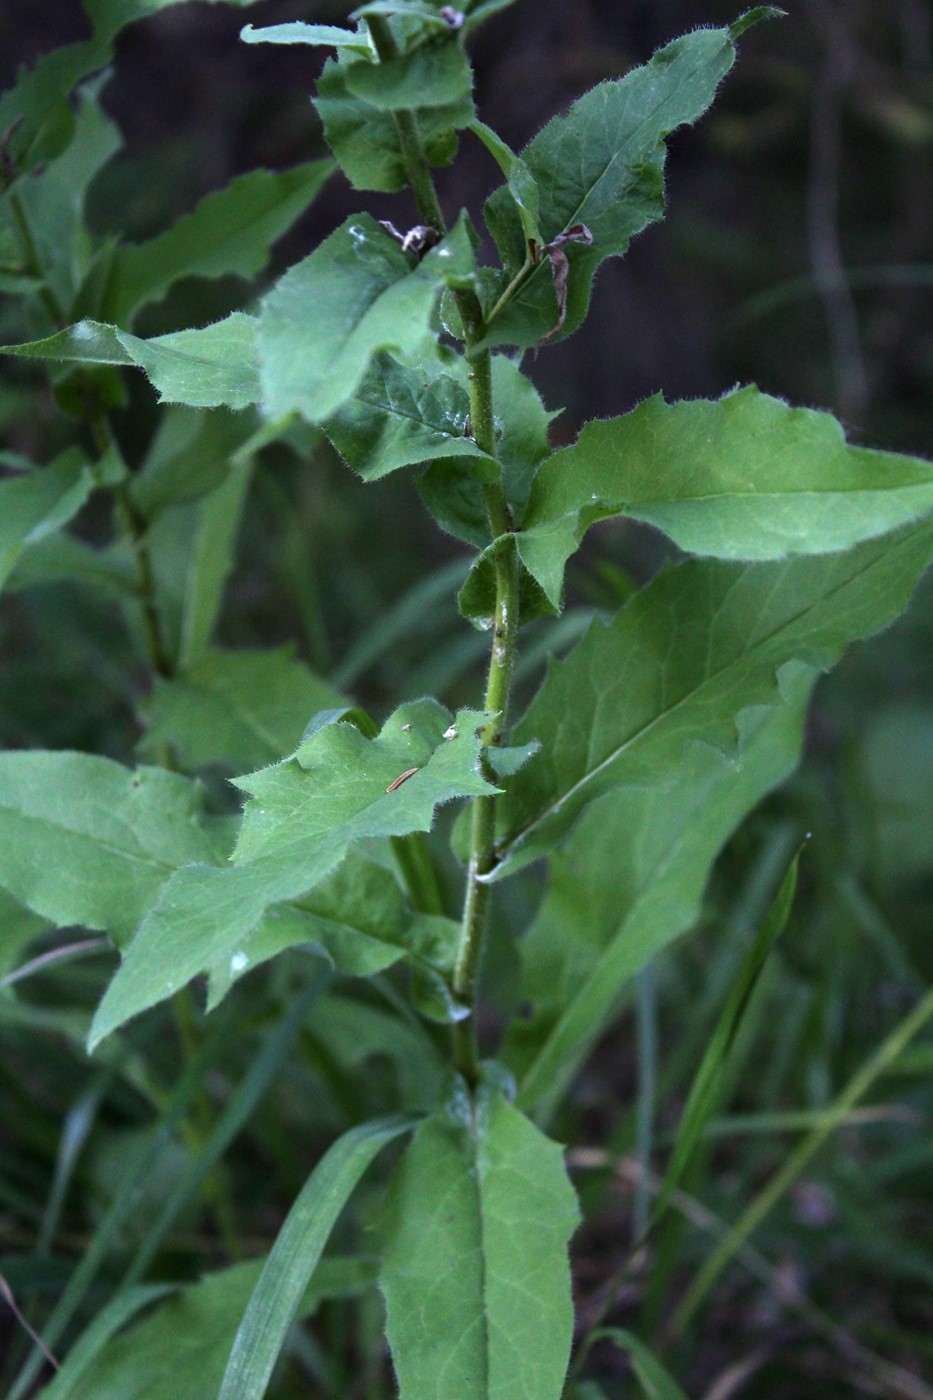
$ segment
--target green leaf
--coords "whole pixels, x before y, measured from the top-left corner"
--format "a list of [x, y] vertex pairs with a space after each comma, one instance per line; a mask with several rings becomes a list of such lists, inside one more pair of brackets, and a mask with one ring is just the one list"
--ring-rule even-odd
[[358, 31], [325, 24], [311, 24], [300, 21], [294, 21], [257, 28], [250, 23], [240, 31], [240, 39], [247, 43], [270, 43], [280, 45], [291, 45], [298, 44], [346, 49], [371, 56], [373, 51], [367, 35]]
[[407, 365], [384, 353], [375, 356], [353, 395], [323, 424], [326, 433], [345, 461], [367, 481], [374, 481], [398, 469], [439, 458], [462, 457], [485, 462], [499, 474], [493, 462], [465, 432], [469, 415], [469, 397], [452, 356], [437, 356], [434, 365], [425, 353]]
[[260, 392], [256, 360], [256, 319], [239, 311], [210, 326], [171, 333], [145, 340], [112, 326], [86, 319], [42, 340], [0, 347], [0, 352], [30, 358], [88, 364], [135, 365], [144, 370], [158, 392], [160, 400], [198, 407], [227, 406], [240, 409], [259, 400]]
[[169, 229], [146, 243], [119, 246], [113, 257], [101, 314], [108, 321], [126, 325], [142, 307], [163, 297], [177, 280], [184, 277], [214, 278], [232, 274], [248, 279], [266, 267], [272, 245], [294, 222], [316, 196], [334, 168], [330, 160], [316, 160], [286, 171], [253, 170], [233, 180], [225, 189], [208, 194], [191, 213], [184, 215]]
[[751, 810], [794, 769], [800, 754], [807, 703], [817, 674], [810, 667], [790, 666], [781, 673], [779, 705], [746, 709], [737, 716], [738, 743], [732, 756], [704, 743], [689, 746], [678, 761], [675, 790], [659, 782], [621, 786], [597, 799], [581, 818], [563, 849], [552, 856], [549, 892], [521, 946], [520, 999], [532, 1013], [511, 1023], [504, 1058], [520, 1080], [520, 1101], [525, 1108], [552, 1106], [603, 1030], [631, 978], [698, 919], [710, 870], [722, 847]]
[[231, 461], [250, 439], [257, 421], [253, 413], [236, 413], [220, 409], [208, 414], [183, 406], [167, 406], [160, 415], [156, 432], [139, 468], [133, 472], [128, 484], [129, 495], [136, 510], [146, 521], [168, 507], [201, 499], [224, 483], [231, 471]]
[[515, 1397], [559, 1400], [569, 1358], [573, 1321], [567, 1246], [579, 1218], [576, 1196], [567, 1178], [559, 1145], [548, 1140], [496, 1090], [483, 1088], [474, 1109], [465, 1096], [446, 1116], [429, 1118], [418, 1130], [395, 1174], [385, 1212], [386, 1249], [380, 1284], [386, 1297], [389, 1339], [402, 1400], [511, 1400]]
[[917, 458], [847, 446], [841, 426], [830, 414], [791, 407], [748, 386], [717, 401], [692, 401], [669, 405], [656, 395], [622, 418], [588, 423], [574, 445], [552, 455], [536, 476], [523, 532], [518, 538], [520, 556], [556, 606], [560, 603], [564, 564], [592, 523], [620, 513], [647, 522], [666, 532], [685, 551], [729, 559], [763, 560], [843, 550], [933, 511], [933, 466]]
[[45, 468], [0, 480], [0, 589], [4, 585], [17, 562], [26, 550], [58, 532], [82, 507], [96, 485], [94, 472], [79, 449], [70, 449]]
[[179, 667], [184, 671], [196, 664], [209, 643], [222, 605], [224, 589], [233, 566], [236, 539], [253, 472], [253, 461], [248, 456], [234, 462], [225, 481], [199, 503], [184, 582], [180, 613], [178, 656]]
[[[391, 192], [405, 188], [409, 180], [393, 112], [379, 108], [353, 94], [348, 87], [349, 69], [361, 66], [342, 54], [326, 63], [317, 85], [316, 107], [323, 124], [325, 137], [341, 167], [355, 189]], [[431, 165], [448, 165], [454, 156], [457, 148], [456, 131], [470, 123], [475, 115], [472, 96], [467, 94], [446, 106], [416, 107], [419, 134], [426, 158]]]
[[348, 1132], [331, 1147], [309, 1177], [283, 1225], [253, 1293], [234, 1342], [217, 1400], [262, 1400], [287, 1331], [298, 1312], [301, 1299], [315, 1271], [326, 1241], [350, 1195], [375, 1156], [389, 1143], [411, 1128], [409, 1118], [393, 1118], [372, 1121]]
[[456, 737], [443, 738], [452, 717], [434, 701], [422, 701], [398, 709], [375, 740], [366, 739], [352, 723], [330, 723], [305, 740], [291, 759], [238, 780], [237, 785], [250, 794], [232, 865], [222, 868], [193, 864], [170, 880], [137, 933], [96, 1014], [91, 1033], [93, 1045], [126, 1020], [171, 995], [180, 985], [226, 958], [239, 961], [243, 943], [271, 906], [304, 896], [332, 872], [357, 840], [430, 830], [436, 805], [456, 798], [494, 792], [479, 772], [480, 740], [475, 736], [485, 717], [474, 711], [460, 711], [455, 721]]
[[796, 893], [798, 860], [795, 856], [786, 874], [758, 933], [747, 950], [695, 1076], [681, 1118], [662, 1190], [655, 1203], [650, 1224], [654, 1226], [665, 1210], [709, 1121], [718, 1108], [731, 1052], [770, 952], [786, 926]]
[[[562, 248], [569, 261], [566, 319], [560, 334], [569, 335], [585, 317], [594, 272], [605, 258], [625, 253], [631, 238], [664, 213], [663, 174], [666, 136], [679, 126], [696, 121], [711, 104], [718, 84], [731, 67], [736, 53], [728, 29], [699, 29], [662, 48], [649, 63], [619, 80], [604, 82], [576, 102], [567, 115], [553, 118], [521, 155], [538, 189], [538, 222], [546, 245], [582, 223], [592, 235], [592, 244], [568, 243]], [[490, 324], [487, 342], [530, 346], [556, 331], [559, 315], [550, 260], [544, 256], [510, 295]], [[500, 292], [528, 267], [523, 209], [507, 185], [493, 193], [486, 207], [486, 220], [498, 246], [504, 267]]]
[[352, 851], [336, 870], [306, 895], [268, 911], [252, 933], [243, 939], [235, 957], [222, 959], [211, 969], [208, 1008], [216, 1007], [238, 978], [288, 948], [305, 945], [323, 955], [338, 973], [346, 976], [369, 977], [407, 958], [422, 969], [452, 971], [459, 925], [452, 920], [413, 912], [392, 872], [368, 857]]
[[59, 47], [41, 56], [32, 68], [20, 70], [15, 85], [0, 96], [0, 131], [8, 133], [6, 149], [13, 169], [19, 172], [28, 171], [43, 161], [56, 157], [67, 145], [74, 131], [74, 117], [69, 99], [71, 91], [87, 76], [104, 66], [110, 55], [108, 36], [95, 36], [91, 40]]
[[[259, 1279], [263, 1261], [252, 1260], [209, 1275], [197, 1283], [174, 1291], [174, 1296], [147, 1317], [109, 1342], [81, 1369], [73, 1365], [71, 1352], [52, 1384], [42, 1391], [42, 1400], [174, 1400], [201, 1400], [218, 1392], [239, 1322]], [[324, 1299], [353, 1297], [373, 1281], [374, 1267], [370, 1258], [323, 1260], [311, 1285], [299, 1300], [296, 1316], [310, 1316]], [[130, 1293], [157, 1298], [172, 1287], [163, 1285]]]
[[507, 188], [516, 206], [527, 244], [532, 243], [543, 247], [546, 241], [540, 230], [538, 219], [539, 198], [537, 184], [526, 162], [512, 151], [499, 135], [484, 123], [478, 120], [471, 123], [469, 130], [484, 144], [499, 166], [507, 181]]
[[96, 245], [85, 226], [84, 209], [87, 192], [96, 175], [123, 143], [119, 130], [96, 101], [101, 82], [96, 80], [79, 90], [73, 132], [65, 151], [42, 169], [17, 184], [15, 194], [34, 243], [37, 261], [58, 305], [69, 313], [94, 256]]
[[79, 924], [110, 932], [118, 943], [125, 941], [168, 877], [182, 865], [218, 858], [217, 841], [203, 816], [203, 795], [199, 786], [178, 775], [154, 768], [128, 769], [104, 757], [69, 752], [13, 751], [0, 754], [0, 882], [13, 896], [35, 912], [59, 925]]
[[734, 751], [736, 717], [746, 706], [776, 702], [780, 669], [794, 659], [824, 669], [834, 663], [849, 643], [882, 629], [904, 608], [933, 551], [933, 524], [927, 522], [863, 544], [844, 554], [792, 558], [785, 562], [744, 565], [696, 560], [668, 570], [637, 595], [607, 627], [597, 621], [568, 659], [552, 665], [541, 690], [511, 738], [514, 744], [540, 739], [543, 752], [517, 774], [501, 804], [498, 876], [548, 852], [567, 832], [586, 803], [620, 783], [673, 781], [687, 745], [699, 741]]
[[185, 674], [168, 680], [160, 680], [146, 706], [148, 729], [138, 748], [144, 756], [153, 756], [167, 743], [187, 770], [224, 762], [239, 773], [272, 762], [297, 747], [309, 719], [319, 710], [344, 703], [338, 692], [292, 656], [288, 647], [269, 651], [241, 652], [210, 650], [203, 652]]
[[456, 41], [440, 45], [431, 43], [387, 61], [349, 63], [344, 70], [344, 80], [350, 93], [382, 111], [441, 109], [447, 110], [471, 103], [472, 73], [466, 54]]
[[295, 410], [313, 422], [324, 421], [355, 393], [373, 356], [380, 351], [404, 352], [417, 349], [429, 328], [440, 290], [454, 276], [470, 273], [474, 253], [463, 219], [448, 237], [418, 263], [368, 214], [352, 217], [309, 256], [287, 273], [262, 303], [258, 341], [265, 412], [273, 419]]

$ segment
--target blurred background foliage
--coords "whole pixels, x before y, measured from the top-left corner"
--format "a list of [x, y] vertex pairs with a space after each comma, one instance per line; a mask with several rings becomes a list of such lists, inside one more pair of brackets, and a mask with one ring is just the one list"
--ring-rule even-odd
[[[817, 693], [804, 767], [746, 826], [721, 859], [700, 931], [660, 959], [582, 1076], [551, 1131], [582, 1146], [571, 1156], [588, 1219], [574, 1246], [581, 1337], [599, 1318], [635, 1328], [663, 1353], [691, 1396], [725, 1397], [933, 1396], [933, 1043], [917, 1044], [894, 1063], [782, 1195], [708, 1298], [701, 1328], [672, 1326], [672, 1305], [725, 1226], [746, 1209], [933, 977], [930, 924], [933, 877], [933, 588], [928, 581], [896, 628], [854, 651]], [[933, 9], [926, 0], [788, 0], [789, 18], [751, 33], [710, 117], [673, 139], [668, 168], [669, 217], [601, 271], [587, 329], [528, 363], [548, 406], [565, 408], [553, 440], [568, 443], [586, 418], [620, 413], [659, 389], [669, 398], [718, 395], [739, 381], [840, 415], [853, 441], [929, 454], [933, 371], [933, 161]], [[476, 701], [486, 645], [454, 612], [461, 549], [434, 528], [403, 473], [364, 488], [310, 432], [304, 452], [268, 450], [252, 487], [220, 631], [229, 646], [288, 644], [379, 714], [398, 699], [432, 691], [448, 702]], [[87, 1063], [67, 1023], [96, 1000], [110, 964], [93, 957], [36, 977], [0, 1015], [0, 1269], [30, 1305], [55, 1293], [113, 1202], [115, 1163], [149, 1122], [158, 1082], [171, 1082], [174, 1046], [134, 1027], [122, 1067]], [[321, 59], [310, 49], [247, 48], [237, 42], [244, 11], [192, 2], [133, 25], [121, 35], [103, 101], [127, 143], [91, 186], [90, 220], [97, 233], [147, 238], [241, 170], [287, 166], [324, 152], [309, 92]], [[337, 991], [224, 1171], [242, 1231], [234, 1247], [205, 1207], [176, 1222], [159, 1267], [167, 1277], [262, 1252], [305, 1175], [312, 1145], [367, 1110], [416, 1095], [418, 1041], [386, 1046], [379, 993]], [[132, 762], [148, 680], [114, 605], [92, 593], [50, 585], [9, 595], [0, 606], [0, 745], [90, 749]], [[734, 0], [521, 0], [478, 32], [474, 47], [479, 114], [517, 149], [582, 90], [647, 58], [657, 46], [694, 25], [735, 19]], [[809, 832], [792, 923], [770, 962], [735, 1054], [725, 1104], [650, 1255], [629, 1248], [652, 1187], [646, 1160], [661, 1161], [695, 1067], [790, 853]], [[360, 1360], [378, 1329], [378, 1305], [365, 1293], [349, 1327], [324, 1307], [321, 1328], [296, 1345], [280, 1394], [388, 1395], [384, 1356]], [[659, 566], [661, 545], [650, 531], [613, 523], [594, 530], [570, 574], [567, 643], [594, 609], [615, 604]], [[72, 427], [32, 371], [14, 369], [0, 385], [0, 425], [7, 448], [44, 462], [71, 439]], [[88, 32], [77, 0], [39, 0], [0, 9], [0, 81], [8, 86], [19, 64]], [[231, 279], [183, 283], [139, 321], [144, 336], [216, 319], [263, 289]], [[361, 202], [338, 176], [277, 249], [274, 273], [303, 255]], [[482, 146], [465, 137], [458, 162], [437, 179], [444, 208], [479, 213], [498, 176]], [[139, 460], [156, 420], [152, 395], [138, 377], [113, 421], [129, 461]], [[580, 1372], [578, 1396], [629, 1394], [624, 1353], [600, 1342]], [[296, 18], [339, 22], [352, 6], [333, 0], [263, 0], [248, 11], [257, 26]], [[263, 978], [273, 1000], [289, 988], [287, 967], [252, 978], [230, 1001], [264, 1035], [269, 1004], [250, 992]], [[502, 895], [499, 920], [519, 919], [539, 896], [534, 872]], [[403, 226], [413, 218], [404, 196], [363, 196], [372, 213]], [[526, 696], [546, 659], [531, 628], [519, 680]], [[146, 1231], [143, 1204], [122, 1221], [119, 1248], [132, 1250]], [[167, 1152], [149, 1184], [164, 1197], [184, 1164]], [[219, 1074], [235, 1082], [249, 1059], [245, 1045], [227, 1046]], [[92, 543], [108, 537], [93, 501], [78, 527]], [[69, 1165], [61, 1123], [93, 1146]], [[17, 339], [11, 306], [0, 301], [0, 339]], [[354, 1035], [340, 1022], [341, 995], [353, 999]]]

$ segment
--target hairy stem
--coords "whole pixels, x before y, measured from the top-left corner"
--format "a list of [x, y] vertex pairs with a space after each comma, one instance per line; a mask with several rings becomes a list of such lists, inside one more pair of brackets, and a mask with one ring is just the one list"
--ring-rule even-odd
[[[470, 850], [464, 904], [453, 979], [453, 991], [459, 1002], [471, 1008], [471, 1015], [453, 1028], [454, 1056], [457, 1069], [472, 1083], [477, 1080], [479, 1063], [474, 1014], [478, 972], [488, 914], [489, 889], [484, 880], [495, 864], [495, 796], [473, 799]], [[493, 783], [496, 779], [484, 751], [499, 744], [505, 727], [519, 631], [518, 558], [513, 544], [507, 538], [513, 525], [507, 496], [501, 480], [484, 485], [483, 492], [492, 541], [502, 541], [495, 553], [496, 598], [492, 649], [484, 706], [492, 717], [482, 730], [484, 776]], [[486, 330], [481, 305], [475, 293], [467, 289], [455, 293], [463, 328], [466, 357], [470, 364], [469, 384], [471, 432], [478, 446], [492, 458], [497, 458], [490, 351], [474, 349]], [[403, 110], [394, 116], [408, 181], [422, 222], [445, 234], [446, 226], [420, 139], [415, 113]], [[368, 15], [367, 24], [380, 61], [386, 62], [397, 57], [399, 50], [387, 19]]]

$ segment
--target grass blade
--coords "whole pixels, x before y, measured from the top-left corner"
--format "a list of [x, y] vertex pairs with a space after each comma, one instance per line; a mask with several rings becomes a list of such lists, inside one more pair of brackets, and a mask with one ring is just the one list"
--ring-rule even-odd
[[709, 1292], [723, 1270], [802, 1172], [812, 1157], [846, 1119], [851, 1110], [870, 1089], [874, 1083], [900, 1056], [909, 1043], [933, 1016], [933, 989], [931, 989], [895, 1027], [849, 1082], [824, 1115], [821, 1124], [799, 1144], [782, 1167], [755, 1198], [709, 1257], [689, 1288], [672, 1321], [672, 1328], [675, 1335], [682, 1332]]
[[721, 1016], [716, 1026], [693, 1082], [683, 1115], [663, 1188], [652, 1215], [651, 1225], [655, 1225], [669, 1205], [671, 1195], [681, 1180], [691, 1157], [717, 1107], [730, 1055], [769, 953], [786, 925], [796, 889], [798, 860], [794, 857], [758, 934], [748, 949]]
[[311, 1174], [288, 1215], [253, 1294], [235, 1340], [218, 1400], [259, 1400], [264, 1395], [283, 1341], [337, 1218], [363, 1173], [382, 1148], [413, 1126], [414, 1120], [406, 1116], [375, 1120], [353, 1129], [334, 1143]]

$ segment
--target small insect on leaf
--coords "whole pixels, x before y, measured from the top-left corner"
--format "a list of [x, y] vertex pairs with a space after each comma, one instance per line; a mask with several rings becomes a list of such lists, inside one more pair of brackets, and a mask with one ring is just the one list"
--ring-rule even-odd
[[385, 792], [390, 794], [420, 770], [417, 766], [406, 770], [390, 783]]

